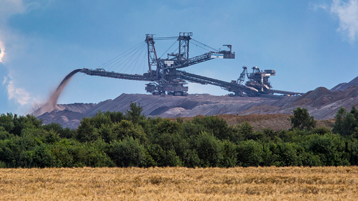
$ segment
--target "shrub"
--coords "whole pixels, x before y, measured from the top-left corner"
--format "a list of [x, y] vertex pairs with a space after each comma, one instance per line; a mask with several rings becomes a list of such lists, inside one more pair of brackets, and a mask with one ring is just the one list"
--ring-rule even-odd
[[243, 141], [238, 144], [237, 149], [238, 164], [241, 166], [247, 167], [250, 166], [256, 166], [260, 165], [261, 162], [263, 162], [262, 156], [263, 154], [263, 148], [261, 144], [260, 143], [253, 140], [249, 140], [247, 141]]
[[138, 139], [137, 141], [131, 137], [126, 137], [126, 138], [120, 141], [114, 141], [110, 142], [109, 155], [115, 164], [120, 167], [130, 167], [134, 166], [141, 167], [146, 166], [145, 162], [146, 160], [146, 154], [145, 149], [142, 144], [141, 146]]
[[221, 142], [214, 136], [205, 132], [202, 132], [196, 139], [196, 148], [198, 156], [200, 159], [202, 168], [203, 167], [213, 167], [220, 166], [220, 162], [222, 159], [222, 155], [221, 150], [222, 150], [221, 146]]
[[310, 116], [307, 109], [298, 107], [297, 109], [293, 111], [294, 115], [291, 117], [290, 118], [292, 126], [292, 129], [308, 130], [312, 130], [316, 125], [316, 121], [315, 121], [313, 116]]
[[236, 145], [233, 143], [227, 140], [225, 140], [222, 144], [222, 150], [223, 158], [222, 156], [221, 166], [224, 167], [235, 167], [237, 164], [237, 154]]

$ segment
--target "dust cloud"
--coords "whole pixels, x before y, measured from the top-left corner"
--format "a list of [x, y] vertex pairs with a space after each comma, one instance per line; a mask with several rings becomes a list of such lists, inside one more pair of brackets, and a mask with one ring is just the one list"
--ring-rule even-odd
[[58, 99], [61, 94], [63, 90], [69, 82], [73, 76], [74, 75], [80, 71], [82, 70], [80, 69], [76, 69], [69, 73], [62, 81], [54, 92], [52, 93], [51, 94], [47, 102], [43, 104], [41, 108], [32, 113], [36, 116], [38, 116], [44, 114], [44, 113], [53, 111], [56, 107]]

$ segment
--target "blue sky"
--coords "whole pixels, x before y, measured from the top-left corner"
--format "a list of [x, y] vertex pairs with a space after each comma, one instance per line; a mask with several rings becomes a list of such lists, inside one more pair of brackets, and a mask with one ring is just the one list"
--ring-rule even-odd
[[[193, 38], [216, 48], [222, 48], [222, 44], [232, 44], [236, 55], [236, 60], [213, 60], [186, 68], [186, 71], [228, 81], [239, 78], [243, 66], [277, 70], [276, 76], [270, 78], [272, 84], [275, 89], [305, 92], [321, 86], [331, 88], [340, 82], [347, 82], [358, 76], [357, 66], [358, 0], [267, 1], [261, 0], [242, 1], [184, 0], [179, 1], [155, 0], [150, 1], [126, 0], [108, 0], [104, 1], [84, 0], [0, 0], [0, 78], [2, 82], [0, 93], [0, 113], [10, 112], [24, 114], [31, 111], [33, 107], [44, 102], [65, 76], [71, 71], [78, 68], [96, 68], [139, 43], [144, 42], [145, 34], [150, 33], [160, 36], [177, 36], [179, 32], [193, 32]], [[90, 102], [94, 103], [115, 98], [123, 93], [144, 93], [145, 82], [110, 79], [76, 74], [60, 97], [59, 103]], [[227, 93], [218, 87], [194, 84], [189, 84], [189, 93], [208, 93], [222, 96]], [[171, 43], [159, 42], [156, 43], [159, 56], [165, 51]], [[193, 46], [192, 56], [205, 52]], [[130, 72], [144, 73], [144, 68], [126, 70]], [[122, 67], [116, 67], [113, 71], [120, 71]]]

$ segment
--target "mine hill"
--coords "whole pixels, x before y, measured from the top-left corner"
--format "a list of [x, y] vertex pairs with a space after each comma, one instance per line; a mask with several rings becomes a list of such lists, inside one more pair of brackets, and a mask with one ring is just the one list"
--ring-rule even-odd
[[124, 113], [128, 110], [131, 101], [139, 103], [143, 108], [143, 114], [147, 116], [169, 118], [183, 117], [188, 118], [203, 115], [203, 116], [218, 115], [227, 120], [229, 124], [237, 124], [247, 120], [258, 128], [267, 126], [270, 127], [284, 128], [289, 127], [289, 116], [295, 108], [302, 107], [308, 109], [309, 113], [319, 120], [326, 120], [333, 119], [340, 106], [350, 109], [350, 107], [358, 105], [358, 77], [349, 82], [339, 84], [330, 90], [324, 87], [320, 87], [308, 92], [301, 96], [292, 97], [288, 96], [264, 97], [240, 97], [216, 96], [205, 94], [190, 94], [187, 96], [158, 96], [143, 94], [123, 94], [112, 100], [108, 100], [97, 103], [85, 103], [63, 104], [57, 105], [55, 110], [41, 114], [37, 110], [33, 114], [42, 120], [46, 124], [53, 122], [59, 123], [65, 127], [75, 128], [79, 125], [82, 118], [94, 116], [98, 111], [120, 111]]

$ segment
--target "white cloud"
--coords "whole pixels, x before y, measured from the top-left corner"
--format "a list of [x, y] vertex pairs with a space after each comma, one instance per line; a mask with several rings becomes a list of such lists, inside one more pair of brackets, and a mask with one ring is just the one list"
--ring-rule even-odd
[[354, 42], [356, 40], [358, 31], [358, 0], [349, 0], [348, 2], [344, 2], [341, 0], [333, 0], [333, 2], [330, 10], [331, 14], [338, 16], [339, 20], [339, 28], [336, 30], [344, 34], [347, 34], [347, 36], [350, 42]]
[[24, 12], [25, 11], [25, 7], [22, 0], [1, 0], [0, 3], [0, 26], [4, 26], [5, 23], [8, 18], [15, 14]]
[[311, 9], [315, 11], [319, 10], [320, 9], [326, 10], [330, 7], [326, 4], [317, 4], [309, 3], [310, 10]]
[[12, 47], [17, 47], [19, 42], [18, 40], [19, 38], [11, 32], [11, 31], [7, 26], [7, 21], [10, 17], [14, 15], [23, 13], [33, 9], [37, 7], [35, 3], [24, 4], [23, 0], [0, 0], [0, 62], [5, 64], [3, 65], [8, 69], [9, 73], [8, 75], [4, 77], [4, 81], [1, 83], [7, 88], [8, 99], [13, 101], [21, 106], [24, 106], [32, 104], [37, 101], [23, 88], [16, 85], [16, 78], [11, 74], [14, 74], [15, 70], [12, 66], [8, 65], [4, 60], [8, 61], [6, 49], [7, 45], [11, 44]]
[[5, 85], [7, 82], [7, 78], [8, 77], [4, 76], [4, 82], [3, 80], [2, 85]]
[[0, 62], [3, 63], [3, 59], [5, 55], [5, 47], [2, 41], [0, 39]]
[[11, 100], [13, 99], [14, 100], [22, 106], [32, 103], [35, 101], [31, 96], [25, 89], [21, 88], [17, 88], [14, 83], [11, 77], [4, 77], [3, 85], [6, 85], [7, 90], [8, 94], [8, 99]]

